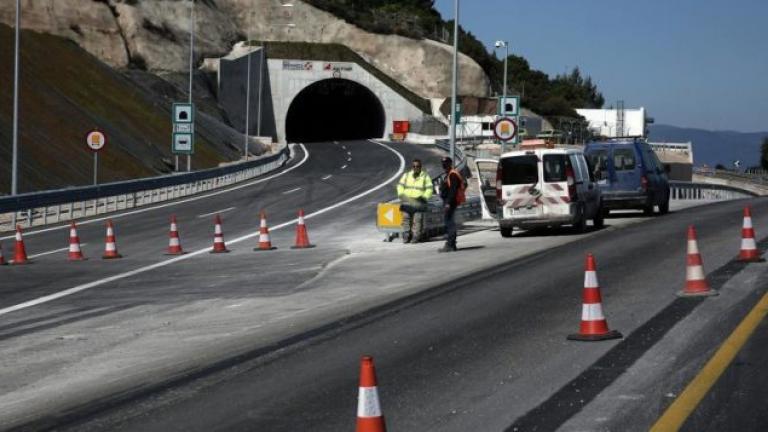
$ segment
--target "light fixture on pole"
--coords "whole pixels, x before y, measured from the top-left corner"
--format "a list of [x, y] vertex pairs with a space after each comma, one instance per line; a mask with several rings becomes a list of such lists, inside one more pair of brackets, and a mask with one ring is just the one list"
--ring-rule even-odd
[[[508, 41], [499, 40], [495, 42], [495, 49], [505, 48], [504, 66], [503, 79], [503, 84], [500, 115], [505, 115], [506, 113], [507, 82], [508, 68], [508, 62], [509, 52]], [[505, 142], [501, 140], [501, 154], [505, 153], [504, 152]]]
[[[189, 65], [189, 83], [188, 102], [191, 106], [193, 103], [193, 87], [194, 47], [195, 18], [195, 0], [191, 0], [190, 11], [190, 42]], [[191, 154], [187, 154], [187, 171], [191, 171]]]
[[[13, 132], [12, 155], [12, 170], [11, 195], [16, 195], [18, 191], [18, 125], [19, 121], [18, 117], [20, 74], [20, 23], [21, 7], [20, 0], [16, 0], [15, 33], [14, 71], [13, 109]], [[15, 225], [16, 212], [13, 213], [13, 225]]]
[[251, 98], [250, 100], [251, 86], [252, 51], [251, 44], [251, 31], [253, 11], [249, 11], [247, 22], [246, 24], [248, 28], [247, 33], [246, 49], [248, 50], [247, 57], [246, 95], [245, 127], [244, 128], [244, 159], [248, 161], [250, 132], [250, 106]]
[[453, 59], [452, 82], [451, 111], [450, 116], [451, 122], [449, 135], [450, 147], [450, 155], [452, 162], [455, 158], [456, 137], [457, 109], [458, 77], [458, 47], [459, 15], [459, 0], [454, 0], [454, 24]]

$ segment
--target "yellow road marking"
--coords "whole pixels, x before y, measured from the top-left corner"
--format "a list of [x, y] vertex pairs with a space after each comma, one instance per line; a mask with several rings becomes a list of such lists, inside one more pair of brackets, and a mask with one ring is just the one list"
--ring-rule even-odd
[[758, 303], [731, 334], [695, 378], [688, 385], [651, 428], [651, 432], [678, 431], [700, 403], [754, 332], [757, 327], [768, 313], [768, 293], [766, 293]]

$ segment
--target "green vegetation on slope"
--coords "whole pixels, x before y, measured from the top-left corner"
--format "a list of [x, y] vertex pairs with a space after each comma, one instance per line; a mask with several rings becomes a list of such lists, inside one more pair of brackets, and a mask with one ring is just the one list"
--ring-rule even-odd
[[[408, 37], [438, 39], [448, 35], [448, 40], [452, 40], [453, 21], [444, 21], [435, 9], [433, 0], [305, 0], [310, 4], [327, 11], [365, 30], [382, 34], [396, 34]], [[604, 98], [589, 77], [584, 77], [578, 67], [566, 75], [559, 75], [553, 78], [542, 72], [531, 68], [524, 58], [512, 55], [508, 59], [508, 85], [513, 91], [523, 95], [523, 104], [534, 111], [550, 118], [561, 116], [577, 117], [574, 108], [598, 108], [603, 106]], [[496, 57], [495, 53], [489, 53], [485, 46], [471, 33], [460, 27], [459, 40], [459, 50], [472, 58], [481, 66], [491, 80], [493, 88], [500, 94], [503, 81], [503, 60]]]
[[[94, 127], [103, 130], [108, 137], [107, 147], [99, 155], [101, 182], [122, 180], [155, 175], [169, 171], [171, 130], [169, 107], [141, 90], [132, 82], [80, 48], [74, 43], [63, 38], [27, 31], [22, 31], [22, 79], [20, 89], [20, 192], [91, 184], [92, 178], [92, 154], [85, 145], [85, 134]], [[0, 193], [10, 192], [10, 171], [12, 155], [12, 86], [7, 84], [13, 82], [13, 29], [0, 24], [0, 82], [6, 83], [4, 91], [0, 92], [0, 174]], [[212, 167], [228, 157], [236, 156], [234, 152], [226, 153], [198, 133], [194, 164], [196, 168]]]

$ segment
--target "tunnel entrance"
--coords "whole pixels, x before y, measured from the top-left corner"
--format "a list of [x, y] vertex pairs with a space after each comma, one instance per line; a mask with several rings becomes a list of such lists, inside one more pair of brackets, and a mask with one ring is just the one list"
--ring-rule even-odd
[[315, 82], [304, 89], [292, 101], [286, 117], [286, 139], [288, 143], [351, 140], [383, 137], [385, 128], [385, 115], [383, 106], [377, 97], [367, 88], [353, 81], [337, 78]]

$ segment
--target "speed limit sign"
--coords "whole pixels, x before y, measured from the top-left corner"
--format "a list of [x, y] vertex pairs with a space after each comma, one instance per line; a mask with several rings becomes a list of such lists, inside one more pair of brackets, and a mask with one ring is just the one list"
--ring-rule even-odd
[[107, 139], [106, 135], [102, 132], [97, 130], [93, 130], [87, 134], [86, 138], [86, 142], [88, 146], [92, 151], [97, 152], [105, 146]]

